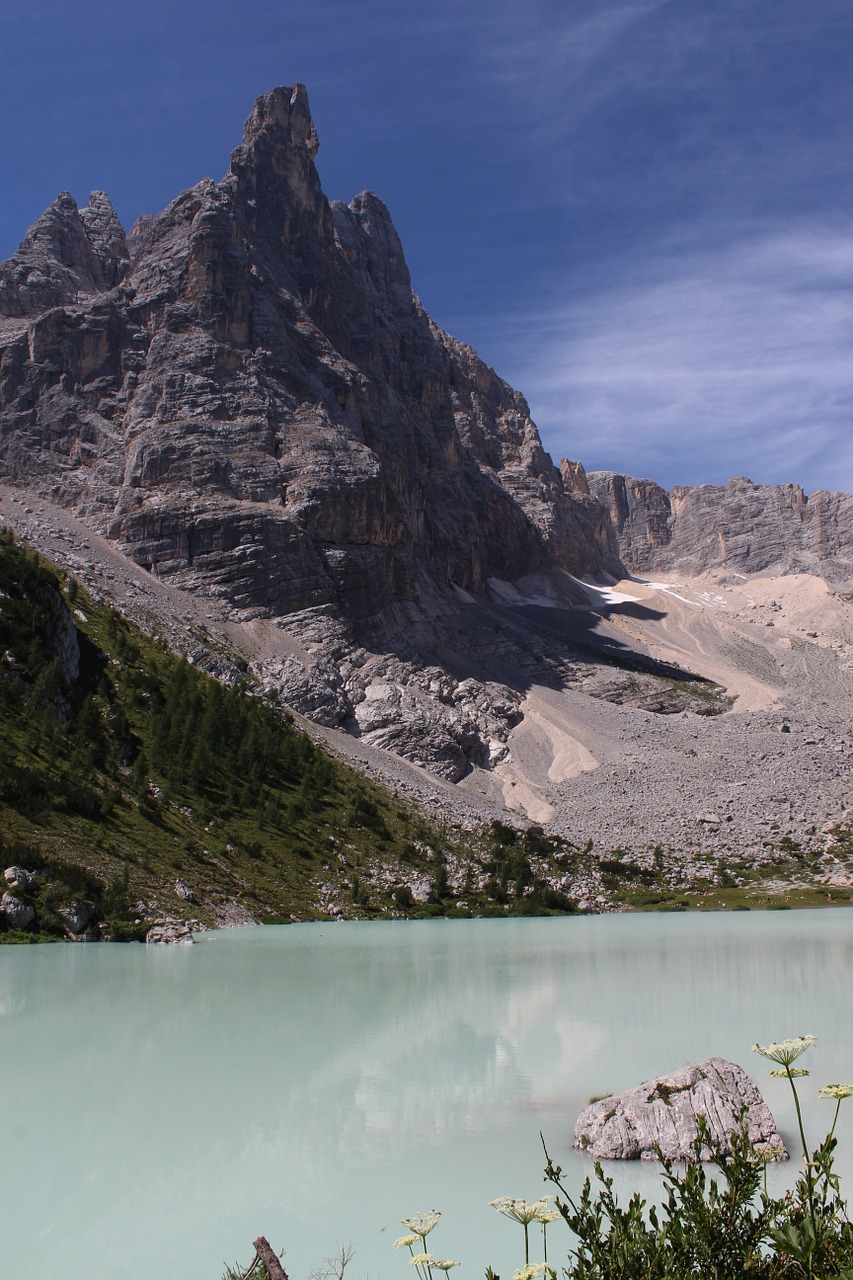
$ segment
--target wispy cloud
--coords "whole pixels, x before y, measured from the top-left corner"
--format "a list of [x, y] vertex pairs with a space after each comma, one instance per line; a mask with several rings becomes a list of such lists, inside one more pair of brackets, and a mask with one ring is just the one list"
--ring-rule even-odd
[[515, 321], [501, 367], [527, 394], [546, 444], [554, 454], [580, 458], [588, 466], [650, 475], [664, 483], [718, 481], [739, 473], [767, 482], [799, 481], [807, 488], [853, 489], [853, 228], [808, 227], [747, 233], [715, 249], [676, 246], [564, 306]]

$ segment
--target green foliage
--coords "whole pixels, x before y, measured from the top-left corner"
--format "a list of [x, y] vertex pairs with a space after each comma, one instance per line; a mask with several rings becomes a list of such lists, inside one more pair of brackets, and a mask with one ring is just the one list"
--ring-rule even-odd
[[773, 1215], [772, 1201], [758, 1198], [764, 1164], [757, 1159], [745, 1131], [734, 1135], [732, 1153], [714, 1155], [723, 1179], [709, 1178], [701, 1158], [708, 1134], [701, 1125], [692, 1160], [679, 1169], [670, 1161], [662, 1160], [665, 1197], [661, 1208], [648, 1207], [636, 1192], [622, 1208], [613, 1189], [613, 1182], [597, 1162], [595, 1168], [596, 1186], [588, 1178], [576, 1203], [565, 1192], [560, 1181], [561, 1170], [549, 1161], [545, 1173], [564, 1195], [556, 1202], [564, 1219], [578, 1240], [567, 1273], [573, 1280], [696, 1280], [701, 1277], [771, 1277], [763, 1247]]
[[[851, 1280], [853, 1276], [853, 1230], [834, 1167], [835, 1131], [841, 1100], [853, 1094], [853, 1085], [826, 1086], [821, 1093], [837, 1100], [831, 1131], [814, 1151], [809, 1151], [803, 1129], [795, 1077], [809, 1074], [790, 1065], [815, 1042], [812, 1036], [792, 1040], [753, 1049], [782, 1066], [772, 1074], [786, 1076], [793, 1091], [802, 1146], [803, 1169], [793, 1190], [777, 1198], [766, 1193], [765, 1167], [770, 1153], [757, 1150], [748, 1137], [745, 1112], [728, 1153], [710, 1148], [707, 1126], [701, 1116], [692, 1159], [679, 1168], [661, 1156], [665, 1194], [661, 1207], [650, 1206], [636, 1193], [623, 1208], [613, 1190], [613, 1182], [596, 1162], [595, 1185], [587, 1178], [576, 1202], [566, 1191], [561, 1180], [562, 1170], [548, 1158], [545, 1174], [558, 1190], [557, 1207], [576, 1239], [565, 1273], [568, 1280], [748, 1280]], [[709, 1177], [701, 1156], [710, 1155], [722, 1178]]]
[[[408, 845], [419, 868], [425, 859], [412, 842], [417, 837], [437, 846], [436, 833], [385, 791], [334, 760], [248, 684], [226, 688], [125, 621], [116, 611], [58, 573], [5, 531], [0, 531], [0, 827], [33, 851], [33, 866], [75, 864], [89, 868], [98, 921], [109, 922], [108, 937], [140, 930], [128, 919], [127, 902], [171, 893], [176, 871], [191, 877], [196, 897], [193, 913], [205, 920], [205, 901], [244, 898], [255, 918], [288, 919], [320, 916], [318, 884], [332, 884], [334, 910], [352, 914], [396, 909], [389, 891], [373, 888], [386, 867], [399, 873], [398, 851]], [[354, 895], [334, 851], [340, 841], [362, 861]], [[38, 902], [34, 934], [54, 937], [57, 928]]]

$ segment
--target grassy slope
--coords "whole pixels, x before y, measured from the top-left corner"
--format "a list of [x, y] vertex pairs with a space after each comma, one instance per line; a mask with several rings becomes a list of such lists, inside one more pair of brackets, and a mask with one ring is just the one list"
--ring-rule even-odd
[[[51, 870], [32, 896], [39, 915], [26, 936], [64, 936], [64, 929], [49, 907], [78, 897], [95, 908], [94, 933], [115, 937], [141, 936], [147, 926], [133, 906], [142, 901], [152, 918], [192, 918], [214, 924], [235, 901], [260, 920], [348, 916], [571, 911], [573, 903], [530, 873], [530, 854], [545, 874], [563, 847], [496, 825], [496, 838], [441, 831], [383, 789], [327, 755], [278, 710], [243, 688], [226, 689], [136, 629], [3, 531], [0, 535], [0, 804], [3, 864]], [[70, 679], [61, 657], [63, 633], [80, 652], [79, 672]], [[419, 903], [409, 890], [410, 885], [429, 886], [431, 903]], [[193, 889], [194, 903], [183, 901], [174, 890], [179, 878]], [[454, 894], [447, 872], [448, 862], [466, 892]], [[16, 931], [5, 930], [2, 940], [24, 940]]]

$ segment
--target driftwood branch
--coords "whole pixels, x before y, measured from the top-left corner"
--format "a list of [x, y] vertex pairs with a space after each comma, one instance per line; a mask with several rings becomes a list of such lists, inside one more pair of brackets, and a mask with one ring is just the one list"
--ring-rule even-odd
[[264, 1263], [270, 1280], [288, 1280], [287, 1275], [278, 1257], [265, 1237], [260, 1236], [253, 1242], [256, 1253], [256, 1259], [249, 1271], [253, 1269], [258, 1259]]

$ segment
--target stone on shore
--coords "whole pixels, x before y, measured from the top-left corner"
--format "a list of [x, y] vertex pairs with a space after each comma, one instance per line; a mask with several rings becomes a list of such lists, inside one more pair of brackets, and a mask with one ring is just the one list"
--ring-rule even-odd
[[0, 904], [0, 911], [4, 916], [9, 927], [15, 929], [24, 929], [35, 919], [35, 908], [21, 897], [8, 892], [3, 894]]
[[575, 1128], [574, 1147], [598, 1159], [658, 1159], [657, 1147], [668, 1160], [692, 1159], [700, 1114], [706, 1118], [710, 1146], [703, 1148], [701, 1159], [710, 1160], [715, 1152], [731, 1152], [731, 1136], [739, 1127], [743, 1109], [750, 1141], [761, 1151], [774, 1151], [773, 1160], [788, 1159], [788, 1153], [777, 1130], [775, 1122], [756, 1085], [738, 1065], [716, 1056], [704, 1062], [682, 1068], [620, 1094], [594, 1101], [581, 1112]]

